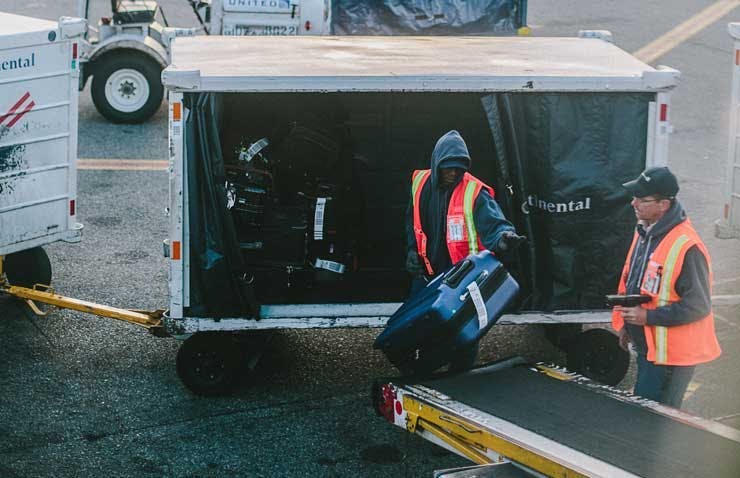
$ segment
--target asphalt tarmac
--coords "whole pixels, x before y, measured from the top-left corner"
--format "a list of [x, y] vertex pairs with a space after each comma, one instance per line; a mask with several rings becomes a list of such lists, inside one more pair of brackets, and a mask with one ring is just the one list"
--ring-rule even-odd
[[[171, 338], [155, 338], [134, 325], [67, 311], [53, 311], [45, 318], [30, 317], [23, 307], [5, 297], [0, 302], [0, 477], [159, 476], [193, 477], [378, 476], [431, 477], [433, 470], [466, 465], [470, 463], [385, 422], [371, 411], [369, 388], [374, 378], [396, 375], [394, 369], [371, 346], [378, 330], [282, 331], [275, 333], [259, 365], [231, 397], [205, 398], [192, 395], [178, 380], [174, 365], [179, 342]], [[716, 240], [712, 224], [721, 215], [726, 162], [728, 109], [733, 48], [725, 23], [740, 18], [739, 8], [656, 60], [682, 71], [682, 82], [673, 94], [670, 165], [681, 179], [681, 200], [712, 254], [715, 279], [717, 330], [724, 354], [716, 361], [698, 368], [684, 402], [685, 410], [740, 428], [740, 307], [734, 300], [740, 293], [740, 239]], [[75, 245], [55, 244], [47, 248], [53, 263], [55, 285], [60, 293], [115, 306], [149, 309], [167, 307], [167, 272], [161, 242], [166, 237], [167, 175], [165, 171], [124, 171], [80, 170], [79, 174], [78, 217], [85, 226], [83, 242]], [[609, 29], [624, 50], [635, 51], [714, 2], [708, 1], [654, 1], [594, 2], [570, 0], [542, 0], [529, 4], [529, 22], [536, 36], [573, 35], [580, 29]], [[162, 160], [167, 158], [166, 104], [150, 121], [140, 125], [111, 125], [93, 108], [87, 87], [80, 95], [79, 158]], [[518, 354], [533, 360], [562, 361], [562, 354], [548, 343], [538, 327], [496, 326], [483, 342], [480, 362]], [[52, 19], [74, 13], [74, 2], [2, 0], [2, 10]], [[194, 19], [184, 2], [162, 1], [172, 25], [194, 26]], [[634, 365], [621, 387], [629, 388], [634, 381]], [[102, 15], [106, 1], [99, 1], [92, 18]]]

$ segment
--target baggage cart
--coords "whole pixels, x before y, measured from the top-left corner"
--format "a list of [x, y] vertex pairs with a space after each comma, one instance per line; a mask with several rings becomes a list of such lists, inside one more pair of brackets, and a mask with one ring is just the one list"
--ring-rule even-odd
[[7, 275], [15, 284], [30, 286], [39, 283], [49, 284], [51, 276], [51, 266], [42, 246], [58, 241], [76, 242], [81, 239], [82, 225], [77, 222], [76, 210], [77, 182], [76, 172], [78, 111], [79, 47], [86, 25], [84, 20], [64, 17], [54, 22], [0, 12], [0, 271], [4, 263]]
[[740, 237], [740, 152], [738, 148], [739, 131], [740, 93], [740, 23], [728, 23], [728, 31], [733, 40], [733, 60], [730, 107], [729, 135], [727, 169], [724, 190], [725, 200], [722, 217], [715, 222], [715, 236], [724, 239]]
[[[524, 289], [519, 313], [502, 317], [499, 323], [564, 323], [576, 326], [552, 329], [553, 342], [580, 345], [569, 349], [576, 368], [616, 383], [613, 355], [620, 351], [613, 336], [602, 330], [580, 334], [580, 323], [609, 322], [602, 297], [614, 289], [635, 220], [620, 185], [647, 166], [667, 163], [670, 95], [680, 76], [674, 69], [648, 66], [612, 44], [609, 33], [584, 31], [576, 38], [462, 37], [199, 37], [174, 39], [171, 64], [162, 74], [169, 98], [170, 174], [169, 237], [165, 245], [170, 266], [169, 309], [162, 322], [166, 333], [186, 338], [177, 359], [181, 379], [205, 392], [222, 390], [233, 374], [233, 339], [251, 331], [286, 328], [381, 327], [405, 298], [403, 215], [408, 200], [411, 170], [427, 167], [434, 140], [449, 129], [459, 129], [471, 148], [474, 174], [495, 187], [504, 212], [531, 241], [511, 271]], [[229, 206], [225, 166], [239, 161], [237, 151], [249, 152], [265, 139], [272, 147], [263, 151], [273, 163], [276, 183], [285, 175], [277, 170], [305, 167], [279, 152], [282, 144], [322, 143], [337, 175], [346, 173], [349, 197], [357, 199], [348, 261], [328, 260], [309, 251], [320, 225], [321, 197], [310, 197], [298, 181], [281, 191], [295, 201], [302, 195], [315, 203], [306, 222], [306, 251], [285, 245], [285, 264], [245, 264], [245, 247], [252, 258], [262, 245], [239, 240]], [[331, 271], [338, 280], [324, 282], [318, 275], [320, 266], [330, 262], [344, 267]], [[217, 364], [215, 372], [204, 372], [205, 361]], [[312, 134], [291, 136], [300, 127]], [[330, 135], [335, 142], [316, 139]], [[305, 258], [286, 257], [297, 252]], [[598, 365], [598, 356], [609, 357]]]

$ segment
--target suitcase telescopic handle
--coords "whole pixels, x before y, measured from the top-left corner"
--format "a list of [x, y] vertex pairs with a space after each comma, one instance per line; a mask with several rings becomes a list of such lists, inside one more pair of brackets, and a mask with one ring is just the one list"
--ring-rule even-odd
[[[479, 289], [482, 286], [489, 274], [487, 270], [483, 270], [476, 278], [474, 282], [478, 285]], [[467, 291], [460, 296], [460, 301], [464, 302], [468, 298], [469, 294], [469, 292]]]
[[447, 274], [443, 282], [445, 284], [454, 289], [458, 286], [460, 282], [474, 266], [473, 261], [467, 259], [454, 266]]

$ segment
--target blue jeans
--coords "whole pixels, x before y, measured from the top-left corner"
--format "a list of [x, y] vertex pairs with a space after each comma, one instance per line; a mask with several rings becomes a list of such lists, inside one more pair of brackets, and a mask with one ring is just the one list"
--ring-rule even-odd
[[680, 408], [686, 390], [694, 372], [695, 366], [681, 366], [657, 365], [647, 360], [646, 356], [638, 353], [637, 360], [637, 379], [634, 391], [636, 395], [676, 408]]

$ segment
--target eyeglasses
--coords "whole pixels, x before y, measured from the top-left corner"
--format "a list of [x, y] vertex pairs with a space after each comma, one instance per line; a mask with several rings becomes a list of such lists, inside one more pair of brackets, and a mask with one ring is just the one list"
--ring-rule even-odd
[[633, 196], [632, 200], [638, 203], [643, 203], [658, 202], [664, 200], [663, 198], [644, 199], [642, 198], [635, 197]]

